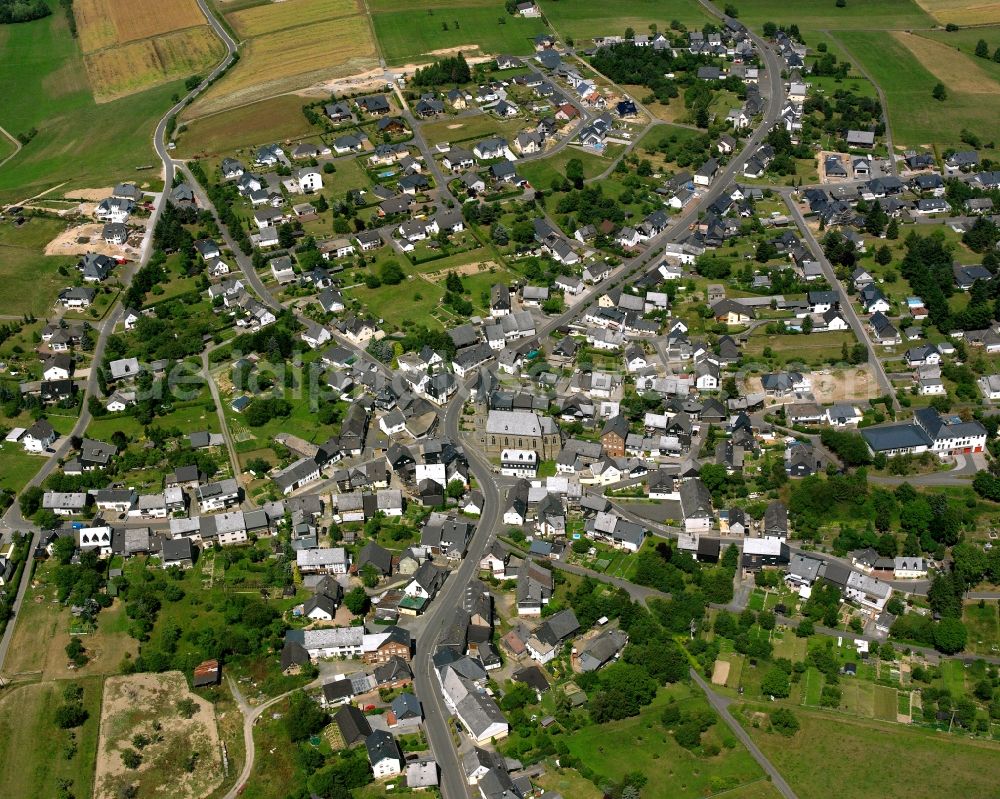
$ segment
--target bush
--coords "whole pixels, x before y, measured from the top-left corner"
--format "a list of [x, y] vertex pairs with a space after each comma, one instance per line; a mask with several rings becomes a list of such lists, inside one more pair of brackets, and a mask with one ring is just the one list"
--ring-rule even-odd
[[797, 718], [791, 710], [786, 708], [780, 708], [768, 714], [772, 731], [787, 737], [793, 737], [800, 728]]

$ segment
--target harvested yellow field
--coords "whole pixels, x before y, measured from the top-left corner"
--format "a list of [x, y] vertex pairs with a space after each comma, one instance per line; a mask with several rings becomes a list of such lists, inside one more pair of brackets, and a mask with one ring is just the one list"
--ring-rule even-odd
[[904, 32], [893, 32], [892, 35], [918, 59], [922, 65], [943, 83], [949, 90], [959, 93], [977, 95], [1000, 95], [1000, 85], [970, 58], [958, 50], [936, 41]]
[[86, 53], [194, 26], [206, 25], [206, 19], [195, 0], [90, 0], [75, 0], [73, 10], [76, 18], [81, 49]]
[[224, 50], [222, 43], [206, 25], [137, 41], [87, 54], [84, 58], [96, 102], [105, 102], [199, 72], [220, 60]]
[[960, 25], [980, 25], [996, 23], [1000, 22], [1000, 3], [978, 3], [967, 0], [917, 0], [918, 5], [942, 24], [953, 23]]
[[241, 38], [245, 38], [274, 33], [284, 29], [312, 23], [314, 21], [350, 16], [363, 13], [359, 8], [356, 0], [282, 0], [282, 2], [265, 4], [238, 11], [227, 15], [228, 19]]
[[184, 117], [189, 119], [252, 102], [268, 96], [304, 88], [320, 81], [364, 72], [378, 65], [375, 46], [367, 20], [362, 15], [313, 23], [249, 39], [237, 65], [192, 104]]

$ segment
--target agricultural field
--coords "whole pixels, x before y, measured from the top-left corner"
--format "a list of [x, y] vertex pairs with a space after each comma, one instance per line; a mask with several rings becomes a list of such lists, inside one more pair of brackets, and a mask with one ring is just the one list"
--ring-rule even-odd
[[[778, 24], [797, 24], [803, 32], [827, 30], [896, 30], [934, 27], [934, 20], [923, 11], [919, 5], [910, 0], [848, 0], [847, 5], [841, 9], [825, 0], [801, 0], [793, 5], [777, 0], [745, 0], [739, 3], [740, 21], [759, 29], [764, 22], [772, 21]], [[807, 44], [815, 44], [810, 36], [806, 35]]]
[[282, 2], [263, 2], [247, 8], [231, 12], [227, 10], [227, 18], [240, 38], [248, 38], [276, 32], [283, 29], [297, 27], [310, 20], [346, 17], [357, 12], [358, 8], [356, 0], [286, 0]]
[[104, 102], [136, 93], [146, 88], [195, 74], [218, 62], [224, 53], [223, 44], [207, 25], [207, 20], [194, 0], [180, 0], [166, 4], [153, 0], [140, 0], [126, 4], [105, 0], [79, 0], [73, 7], [78, 29], [80, 46], [95, 99]]
[[181, 83], [170, 83], [132, 95], [126, 99], [97, 104], [92, 95], [83, 58], [62, 12], [25, 24], [0, 26], [0, 91], [5, 99], [0, 105], [0, 124], [14, 135], [35, 128], [38, 133], [18, 155], [0, 169], [0, 202], [16, 202], [60, 186], [60, 195], [72, 188], [107, 186], [124, 178], [142, 180], [153, 172], [136, 171], [160, 165], [153, 152], [151, 131], [170, 104], [171, 94], [181, 88]]
[[585, 727], [569, 735], [565, 740], [573, 755], [588, 765], [604, 778], [616, 781], [633, 771], [642, 772], [648, 780], [645, 790], [649, 796], [667, 796], [682, 799], [704, 796], [756, 782], [761, 776], [760, 768], [745, 749], [741, 747], [726, 727], [719, 722], [705, 733], [705, 740], [716, 740], [722, 752], [712, 758], [695, 754], [677, 744], [661, 723], [660, 718], [664, 703], [672, 696], [677, 697], [683, 707], [708, 708], [702, 696], [689, 696], [690, 690], [683, 686], [674, 686], [664, 692], [637, 716], [619, 721]]
[[967, 0], [917, 0], [918, 4], [929, 14], [942, 24], [952, 23], [960, 25], [980, 25], [1000, 22], [1000, 3], [985, 3]]
[[[994, 789], [1000, 768], [1000, 746], [978, 740], [972, 741], [920, 729], [800, 709], [794, 711], [802, 729], [793, 737], [787, 738], [748, 724], [748, 731], [767, 756], [788, 781], [800, 799], [819, 799], [843, 795], [843, 786], [850, 785], [852, 799], [933, 799], [945, 795], [989, 796]], [[879, 779], [872, 780], [871, 763], [879, 763]]]
[[198, 118], [181, 126], [175, 136], [178, 153], [187, 156], [210, 157], [230, 154], [242, 147], [252, 147], [271, 142], [297, 138], [311, 134], [314, 130], [302, 113], [304, 98], [296, 95], [283, 95], [258, 102]]
[[[89, 716], [82, 725], [72, 730], [59, 729], [55, 721], [55, 713], [63, 700], [62, 693], [68, 682], [41, 682], [7, 688], [0, 695], [0, 795], [25, 799], [49, 799], [60, 795], [60, 785], [66, 780], [73, 796], [91, 797], [93, 782], [93, 764], [96, 756], [102, 692], [102, 677], [77, 679], [76, 684], [83, 688], [82, 703]], [[72, 758], [66, 755], [75, 748]]]
[[647, 33], [651, 24], [656, 24], [661, 29], [666, 29], [672, 20], [677, 20], [694, 29], [700, 29], [710, 18], [696, 0], [630, 0], [624, 3], [610, 3], [599, 0], [575, 0], [571, 2], [561, 2], [557, 0], [543, 0], [539, 4], [549, 22], [560, 37], [572, 37], [578, 41], [604, 35], [623, 35], [626, 28], [631, 27], [638, 33]]
[[224, 45], [207, 26], [167, 34], [155, 38], [136, 41], [119, 46], [85, 54], [84, 59], [95, 97], [102, 102], [132, 94], [149, 86], [190, 76], [218, 62], [224, 53]]
[[364, 72], [378, 66], [377, 54], [369, 20], [358, 3], [347, 0], [288, 0], [280, 3], [269, 3], [241, 10], [227, 11], [227, 19], [244, 39], [240, 60], [226, 76], [200, 96], [183, 116], [185, 122], [210, 113], [243, 105], [263, 98], [293, 91], [326, 80]]
[[[65, 230], [66, 224], [60, 220], [41, 217], [30, 217], [21, 227], [16, 227], [11, 220], [0, 220], [0, 306], [7, 315], [31, 314], [43, 317], [52, 306], [59, 290], [73, 282], [69, 271], [75, 267], [76, 258], [43, 255], [45, 245]], [[65, 267], [68, 276], [59, 275], [60, 267]]]
[[[1000, 81], [1000, 64], [992, 60], [992, 56], [1000, 46], [1000, 26], [965, 28], [951, 32], [940, 30], [914, 32], [914, 36], [927, 39], [941, 44], [959, 51], [970, 60], [974, 69], [989, 76], [994, 81]], [[975, 56], [975, 49], [980, 40], [986, 41], [991, 58], [982, 58]], [[949, 59], [949, 63], [955, 63], [953, 54]], [[936, 67], [932, 64], [928, 64], [932, 72]]]
[[77, 23], [81, 49], [85, 52], [89, 52], [155, 36], [168, 32], [207, 24], [196, 0], [171, 0], [168, 4], [158, 0], [132, 0], [128, 3], [122, 3], [115, 0], [74, 0], [73, 10]]
[[[140, 674], [107, 678], [101, 712], [101, 732], [97, 757], [94, 799], [114, 799], [123, 784], [138, 784], [140, 796], [159, 787], [170, 783], [172, 796], [178, 799], [194, 799], [211, 793], [222, 781], [221, 755], [215, 714], [211, 703], [189, 692], [186, 678], [181, 672], [167, 672], [160, 674]], [[122, 754], [133, 747], [133, 736], [140, 734], [153, 739], [141, 752], [142, 761], [138, 768], [128, 769], [123, 762]], [[183, 699], [190, 699], [197, 707], [191, 716], [181, 712], [177, 703]]]
[[[994, 81], [988, 80], [973, 93], [964, 77], [962, 64], [975, 67], [971, 59], [956, 51], [945, 48], [935, 48], [935, 56], [924, 52], [931, 41], [917, 37], [906, 37], [906, 45], [898, 38], [867, 31], [840, 32], [837, 37], [846, 46], [851, 58], [860, 61], [886, 94], [895, 143], [900, 146], [938, 145], [943, 147], [959, 145], [962, 129], [968, 129], [990, 139], [1000, 108], [1000, 94]], [[947, 99], [940, 101], [932, 99], [931, 93], [938, 80], [945, 83], [948, 93]], [[921, 54], [920, 59], [909, 46], [914, 40]], [[945, 78], [956, 81], [956, 85], [949, 85]], [[937, 62], [938, 56], [946, 59], [942, 64]]]
[[507, 14], [502, 5], [490, 0], [471, 0], [460, 4], [435, 0], [417, 7], [402, 0], [378, 0], [370, 5], [375, 32], [383, 57], [390, 66], [429, 61], [434, 55], [447, 51], [461, 51], [465, 54], [503, 54], [524, 55], [534, 51], [534, 37], [550, 31], [541, 18], [525, 19]]

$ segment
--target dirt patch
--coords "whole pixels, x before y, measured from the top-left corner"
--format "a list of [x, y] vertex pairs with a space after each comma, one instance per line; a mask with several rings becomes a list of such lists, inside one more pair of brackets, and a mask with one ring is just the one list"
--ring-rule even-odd
[[865, 400], [875, 398], [879, 393], [870, 366], [866, 364], [855, 368], [840, 370], [812, 372], [812, 392], [817, 403], [824, 404], [849, 400]]
[[[138, 785], [138, 796], [168, 795], [174, 799], [197, 799], [210, 793], [221, 784], [223, 778], [219, 737], [214, 710], [210, 702], [190, 693], [184, 675], [177, 671], [160, 674], [141, 674], [109, 678], [105, 684], [95, 779], [94, 799], [115, 799], [124, 785]], [[150, 743], [141, 749], [142, 762], [133, 770], [125, 766], [121, 755], [128, 750], [137, 751], [132, 740], [138, 734], [150, 739]], [[194, 702], [195, 713], [186, 719], [177, 708], [178, 701], [188, 697]]]
[[1000, 85], [971, 59], [959, 50], [936, 41], [904, 32], [896, 32], [890, 34], [916, 57], [921, 64], [951, 90], [967, 94], [988, 95], [1000, 95]]
[[91, 252], [117, 257], [123, 255], [123, 249], [127, 252], [133, 249], [129, 247], [123, 248], [119, 246], [106, 243], [101, 236], [103, 224], [99, 223], [89, 223], [70, 228], [59, 235], [47, 244], [45, 248], [45, 255], [63, 256], [68, 255], [81, 255]]
[[454, 267], [440, 271], [426, 273], [427, 278], [432, 280], [445, 279], [447, 272], [453, 272], [459, 276], [473, 275], [483, 272], [487, 272], [491, 269], [499, 269], [500, 265], [492, 261], [475, 262]]
[[66, 200], [80, 200], [98, 203], [102, 200], [112, 195], [113, 187], [107, 187], [105, 188], [81, 189], [75, 189], [63, 195]]
[[725, 685], [728, 679], [731, 664], [727, 661], [719, 659], [715, 660], [711, 682], [716, 685]]

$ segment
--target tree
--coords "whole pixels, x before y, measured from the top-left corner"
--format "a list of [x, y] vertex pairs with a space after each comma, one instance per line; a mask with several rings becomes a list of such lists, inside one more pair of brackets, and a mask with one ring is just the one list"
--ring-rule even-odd
[[293, 694], [289, 702], [288, 712], [284, 719], [285, 730], [292, 742], [304, 741], [324, 728], [328, 720], [327, 714], [303, 690]]
[[967, 641], [967, 630], [959, 618], [946, 617], [941, 619], [934, 628], [934, 647], [945, 654], [954, 654], [963, 650]]
[[776, 732], [787, 737], [792, 737], [801, 728], [797, 718], [791, 710], [787, 708], [779, 708], [769, 714], [772, 731]]
[[70, 660], [79, 668], [85, 665], [89, 659], [87, 655], [81, 639], [77, 636], [72, 636], [69, 642], [65, 648], [65, 651]]
[[39, 486], [31, 486], [22, 491], [19, 501], [19, 505], [22, 515], [26, 518], [30, 518], [40, 509], [44, 494], [43, 489]]
[[788, 673], [779, 667], [772, 667], [765, 676], [761, 683], [761, 693], [773, 696], [777, 698], [784, 698], [788, 696], [790, 692], [790, 682]]
[[348, 592], [344, 597], [344, 604], [354, 616], [360, 616], [365, 614], [370, 600], [362, 587], [357, 587]]
[[380, 278], [382, 283], [388, 285], [397, 285], [405, 279], [405, 274], [397, 261], [393, 260], [389, 260], [380, 268]]
[[886, 245], [882, 245], [875, 253], [875, 261], [880, 265], [888, 265], [892, 259], [891, 249]]
[[975, 48], [975, 56], [986, 59], [990, 58], [989, 46], [985, 39], [979, 39]]
[[891, 217], [885, 232], [886, 238], [890, 240], [897, 240], [899, 235], [899, 222], [895, 217]]
[[947, 97], [947, 91], [945, 86], [942, 82], [938, 82], [932, 89], [932, 96], [935, 100], [944, 101]]
[[129, 748], [124, 750], [121, 755], [122, 761], [126, 768], [133, 770], [137, 769], [142, 764], [143, 760], [142, 756], [134, 750]]
[[446, 290], [451, 292], [460, 294], [464, 292], [464, 286], [460, 277], [454, 271], [449, 271], [447, 274], [445, 284]]
[[89, 714], [80, 701], [74, 701], [60, 705], [56, 710], [55, 717], [56, 725], [63, 729], [68, 729], [80, 726], [87, 720]]
[[581, 159], [577, 158], [571, 158], [566, 165], [566, 177], [574, 186], [578, 190], [582, 189], [584, 184], [584, 167]]
[[177, 701], [176, 706], [178, 712], [184, 719], [191, 719], [198, 709], [197, 703], [189, 697], [185, 697]]

